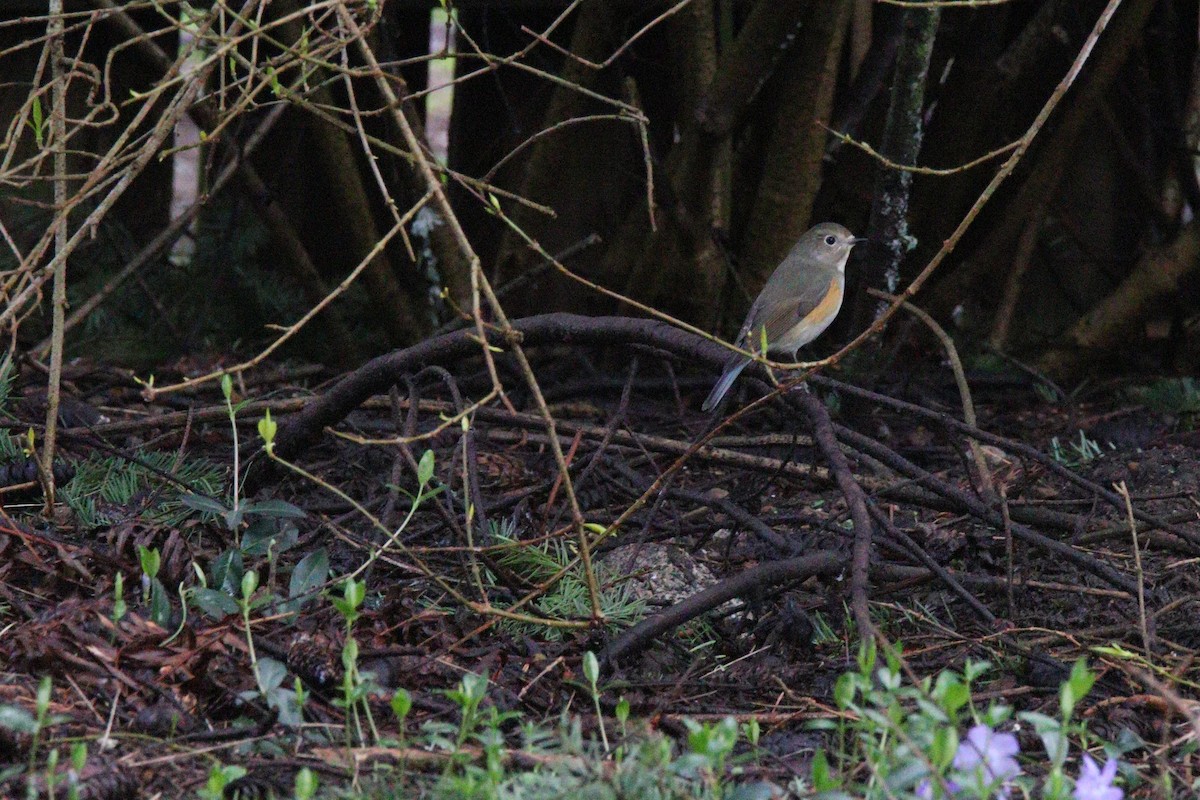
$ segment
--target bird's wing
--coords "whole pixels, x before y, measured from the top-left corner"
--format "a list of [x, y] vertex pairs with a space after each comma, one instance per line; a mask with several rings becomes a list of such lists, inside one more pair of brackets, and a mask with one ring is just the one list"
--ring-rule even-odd
[[742, 335], [742, 341], [749, 349], [757, 351], [761, 346], [761, 330], [765, 326], [767, 340], [774, 343], [779, 341], [795, 326], [816, 310], [829, 297], [832, 283], [836, 278], [832, 276], [827, 280], [816, 281], [796, 295], [771, 302], [756, 304], [748, 316], [748, 324]]

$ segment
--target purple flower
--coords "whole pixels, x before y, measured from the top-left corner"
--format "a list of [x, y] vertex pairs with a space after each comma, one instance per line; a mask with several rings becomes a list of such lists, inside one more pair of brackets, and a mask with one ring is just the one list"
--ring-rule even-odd
[[[965, 740], [960, 742], [952, 763], [950, 775], [946, 780], [946, 798], [961, 796], [964, 785], [978, 788], [974, 796], [983, 791], [994, 792], [993, 798], [1009, 798], [1009, 781], [1022, 772], [1014, 756], [1019, 752], [1019, 745], [1015, 736], [1007, 733], [998, 733], [987, 726], [981, 724], [972, 727], [968, 732]], [[933, 800], [934, 788], [930, 780], [925, 778], [915, 789], [915, 794], [919, 800]], [[1124, 800], [1120, 797], [1085, 795], [1075, 800]]]
[[[916, 796], [921, 800], [933, 800], [934, 796], [933, 785], [929, 779], [925, 779], [920, 783], [915, 791]], [[958, 784], [951, 780], [947, 780], [945, 797], [952, 798], [959, 792], [961, 788]]]
[[997, 733], [987, 726], [982, 724], [974, 726], [969, 730], [965, 741], [961, 742], [953, 760], [953, 768], [962, 771], [972, 771], [982, 766], [988, 779], [1009, 779], [1019, 774], [1021, 770], [1014, 757], [1019, 751], [1019, 745], [1015, 736], [1007, 733]]
[[959, 744], [952, 765], [957, 777], [964, 782], [978, 783], [985, 787], [996, 787], [996, 796], [1005, 798], [1009, 796], [1008, 782], [1022, 772], [1014, 756], [1019, 752], [1019, 745], [1015, 736], [1008, 733], [999, 733], [982, 724], [973, 726], [968, 732], [966, 739]]
[[1112, 786], [1112, 782], [1115, 777], [1118, 764], [1117, 759], [1109, 759], [1101, 771], [1096, 762], [1090, 755], [1085, 753], [1082, 758], [1081, 769], [1073, 794], [1074, 800], [1123, 800], [1124, 796], [1122, 789]]

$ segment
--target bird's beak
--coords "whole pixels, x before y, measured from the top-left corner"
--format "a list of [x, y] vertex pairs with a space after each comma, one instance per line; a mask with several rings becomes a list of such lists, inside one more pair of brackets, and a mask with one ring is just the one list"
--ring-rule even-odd
[[855, 245], [869, 241], [867, 237], [855, 237], [850, 240], [851, 245]]

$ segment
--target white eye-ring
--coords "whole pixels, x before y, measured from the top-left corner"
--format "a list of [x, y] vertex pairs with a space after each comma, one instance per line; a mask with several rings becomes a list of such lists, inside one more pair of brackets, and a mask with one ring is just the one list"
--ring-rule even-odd
[[837, 241], [836, 237], [832, 235], [827, 235], [824, 240], [825, 244], [829, 246], [835, 245]]

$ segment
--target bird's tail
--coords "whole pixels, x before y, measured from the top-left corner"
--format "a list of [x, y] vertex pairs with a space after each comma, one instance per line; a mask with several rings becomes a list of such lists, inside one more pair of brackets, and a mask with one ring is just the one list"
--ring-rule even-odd
[[750, 359], [736, 358], [727, 362], [722, 375], [716, 383], [702, 406], [702, 410], [707, 412], [716, 407], [744, 368], [750, 363]]

